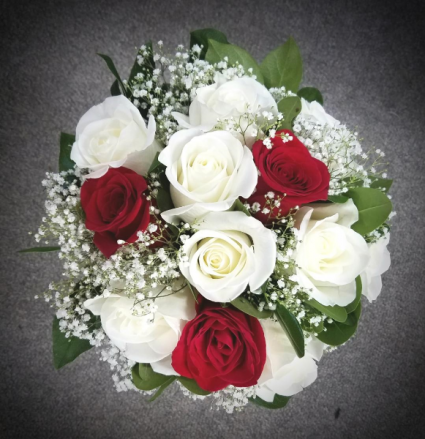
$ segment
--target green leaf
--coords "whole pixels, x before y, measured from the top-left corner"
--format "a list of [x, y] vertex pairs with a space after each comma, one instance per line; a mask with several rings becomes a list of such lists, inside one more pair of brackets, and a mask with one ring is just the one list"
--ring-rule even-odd
[[164, 189], [162, 188], [158, 188], [157, 198], [156, 198], [159, 210], [163, 212], [167, 210], [173, 209], [174, 207], [170, 194]]
[[177, 377], [173, 376], [169, 377], [167, 377], [168, 379], [160, 386], [156, 392], [149, 400], [149, 402], [152, 402], [157, 399], [170, 384], [175, 381]]
[[201, 29], [190, 32], [190, 46], [191, 48], [196, 44], [200, 46], [203, 46], [200, 55], [200, 59], [204, 59], [208, 49], [209, 45], [209, 40], [216, 41], [220, 43], [228, 44], [228, 41], [226, 35], [219, 31], [211, 28], [207, 28], [205, 29]]
[[251, 215], [249, 211], [242, 202], [238, 199], [237, 199], [233, 204], [229, 210], [230, 211], [239, 211], [244, 213], [248, 216], [252, 216]]
[[388, 197], [383, 192], [378, 189], [359, 187], [350, 189], [346, 194], [348, 197], [352, 198], [359, 212], [359, 220], [352, 225], [352, 229], [362, 235], [365, 235], [371, 232], [385, 222], [392, 210], [392, 204]]
[[59, 251], [61, 247], [57, 246], [53, 246], [49, 247], [36, 247], [20, 250], [19, 249], [18, 253], [39, 253], [50, 252]]
[[268, 310], [259, 311], [249, 300], [241, 296], [232, 301], [231, 304], [232, 305], [241, 311], [251, 316], [255, 317], [259, 319], [265, 319], [270, 318], [273, 313], [272, 311]]
[[300, 113], [301, 109], [301, 99], [297, 96], [290, 96], [279, 101], [278, 106], [278, 110], [283, 114], [284, 118], [279, 128], [282, 129], [292, 129], [292, 123], [296, 116]]
[[75, 162], [70, 159], [72, 146], [75, 141], [75, 136], [71, 134], [61, 133], [60, 138], [60, 143], [59, 166], [59, 172], [66, 171], [70, 170], [75, 168]]
[[83, 340], [73, 336], [66, 338], [64, 333], [59, 329], [59, 318], [54, 317], [52, 329], [53, 351], [53, 360], [55, 369], [59, 369], [71, 362], [84, 352], [92, 348], [88, 340]]
[[377, 177], [371, 177], [372, 181], [373, 180], [370, 186], [372, 188], [379, 189], [383, 189], [383, 192], [387, 193], [390, 189], [392, 185], [393, 181], [394, 180]]
[[187, 389], [191, 392], [197, 395], [200, 395], [205, 396], [211, 394], [211, 392], [203, 389], [199, 386], [195, 380], [185, 377], [181, 376], [177, 378], [180, 383]]
[[362, 284], [361, 277], [357, 276], [355, 280], [356, 284], [356, 297], [353, 302], [346, 306], [345, 308], [347, 312], [347, 313], [351, 313], [355, 311], [361, 299], [362, 289]]
[[324, 343], [333, 346], [337, 346], [342, 344], [349, 340], [355, 333], [357, 329], [358, 323], [361, 313], [361, 301], [356, 309], [356, 310], [348, 315], [346, 323], [334, 322], [330, 324], [326, 322], [325, 326], [326, 332], [325, 330], [321, 332], [317, 335], [317, 338]]
[[157, 152], [153, 161], [148, 171], [148, 175], [152, 173], [157, 172], [163, 169], [165, 169], [165, 167], [160, 161], [159, 163], [158, 157], [160, 153], [158, 152]]
[[257, 396], [254, 398], [249, 398], [250, 402], [264, 408], [273, 409], [279, 409], [285, 407], [290, 399], [290, 397], [283, 396], [276, 394], [275, 394], [273, 402], [267, 402]]
[[295, 92], [298, 90], [302, 77], [302, 61], [300, 52], [293, 38], [291, 36], [285, 43], [272, 51], [267, 55], [261, 64], [260, 68], [264, 78], [264, 84], [268, 88], [285, 86], [287, 90]]
[[116, 96], [121, 95], [121, 91], [119, 87], [118, 81], [116, 79], [111, 86], [110, 89], [111, 96]]
[[309, 102], [313, 102], [315, 101], [319, 103], [323, 106], [323, 97], [320, 91], [317, 89], [313, 87], [304, 87], [297, 92], [298, 96], [305, 99]]
[[152, 390], [157, 388], [167, 381], [169, 377], [158, 373], [154, 372], [150, 364], [136, 364], [132, 368], [132, 377], [134, 385], [139, 389], [147, 391]]
[[208, 48], [205, 59], [212, 64], [223, 61], [224, 57], [228, 57], [228, 65], [232, 66], [238, 63], [243, 66], [246, 73], [250, 67], [253, 69], [253, 74], [256, 75], [258, 82], [263, 83], [264, 81], [260, 68], [252, 56], [245, 50], [237, 46], [229, 44], [224, 44], [210, 39], [208, 42]]
[[109, 69], [116, 79], [123, 95], [126, 95], [126, 91], [125, 87], [117, 70], [112, 59], [108, 56], [103, 54], [97, 53], [97, 55], [101, 57], [106, 63]]
[[275, 315], [280, 324], [285, 331], [298, 357], [302, 358], [305, 353], [305, 345], [303, 332], [301, 327], [295, 316], [282, 305], [278, 304], [276, 308]]
[[345, 203], [348, 199], [348, 197], [346, 197], [343, 195], [330, 195], [332, 196], [328, 196], [328, 201], [330, 201], [334, 203]]
[[339, 322], [345, 322], [347, 319], [347, 312], [344, 307], [336, 306], [326, 306], [321, 304], [315, 300], [311, 299], [306, 301], [307, 304], [318, 310], [327, 316]]

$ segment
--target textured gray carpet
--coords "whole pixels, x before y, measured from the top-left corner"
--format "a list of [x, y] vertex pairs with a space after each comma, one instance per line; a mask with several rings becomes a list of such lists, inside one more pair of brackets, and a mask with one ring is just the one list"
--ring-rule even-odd
[[[423, 438], [425, 380], [424, 375], [424, 279], [425, 246], [424, 237], [424, 149], [425, 129], [423, 32], [423, 2], [410, 2], [276, 1], [137, 1], [2, 1], [0, 10], [2, 35], [0, 66], [1, 225], [0, 372], [0, 436], [6, 438], [258, 438]], [[59, 372], [53, 370], [51, 348], [51, 310], [47, 304], [32, 298], [62, 273], [55, 255], [18, 255], [15, 250], [33, 245], [27, 233], [36, 229], [43, 214], [43, 192], [40, 183], [46, 170], [57, 170], [59, 131], [73, 132], [80, 116], [91, 106], [104, 100], [113, 80], [96, 52], [109, 53], [126, 77], [134, 57], [134, 48], [149, 39], [162, 39], [167, 46], [188, 42], [189, 30], [210, 26], [222, 29], [231, 41], [246, 47], [258, 59], [291, 34], [302, 49], [305, 66], [305, 85], [317, 86], [324, 93], [327, 110], [339, 119], [359, 129], [365, 143], [385, 149], [391, 165], [390, 174], [395, 180], [393, 198], [398, 215], [392, 231], [392, 269], [384, 278], [384, 291], [375, 305], [366, 307], [356, 338], [321, 362], [318, 381], [292, 400], [284, 411], [271, 412], [252, 407], [233, 416], [211, 410], [208, 403], [192, 403], [173, 388], [151, 405], [134, 393], [114, 393], [108, 367], [91, 351]]]

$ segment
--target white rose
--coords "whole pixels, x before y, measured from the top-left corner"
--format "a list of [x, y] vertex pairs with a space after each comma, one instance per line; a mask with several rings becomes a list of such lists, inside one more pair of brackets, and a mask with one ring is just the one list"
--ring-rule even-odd
[[356, 289], [355, 278], [363, 272], [368, 263], [369, 255], [368, 247], [362, 236], [351, 229], [351, 225], [358, 220], [358, 211], [350, 198], [345, 204], [333, 204], [320, 207], [302, 207], [297, 214], [297, 227], [299, 227], [299, 241], [296, 252], [297, 273], [298, 281], [302, 287], [309, 290], [311, 297], [325, 306], [346, 306], [354, 300], [356, 295]]
[[389, 269], [391, 263], [390, 254], [387, 248], [390, 238], [390, 234], [388, 233], [374, 243], [369, 244], [369, 249], [370, 259], [365, 271], [361, 274], [362, 286], [362, 294], [366, 296], [370, 302], [376, 300], [380, 293], [382, 288], [382, 282], [381, 275]]
[[304, 357], [300, 358], [296, 355], [295, 351], [280, 324], [269, 319], [265, 320], [260, 320], [265, 336], [267, 357], [264, 369], [258, 383], [257, 395], [265, 401], [272, 402], [276, 394], [284, 396], [291, 396], [301, 391], [306, 387], [313, 383], [317, 377], [317, 366], [316, 361], [320, 360], [325, 345], [315, 338], [311, 338], [307, 343]]
[[317, 123], [323, 125], [327, 124], [333, 127], [336, 127], [341, 123], [326, 112], [321, 104], [315, 101], [309, 102], [303, 98], [301, 98], [302, 108], [300, 114], [302, 116], [306, 119], [312, 122]]
[[[100, 315], [103, 329], [113, 344], [117, 346], [128, 359], [141, 363], [150, 363], [154, 371], [168, 375], [176, 374], [171, 365], [171, 354], [177, 344], [184, 326], [187, 322], [195, 317], [195, 303], [190, 289], [186, 288], [178, 293], [166, 296], [169, 292], [165, 292], [155, 300], [155, 304], [158, 308], [152, 322], [152, 314], [141, 316], [134, 315], [133, 310], [135, 301], [122, 294], [111, 293], [106, 297], [100, 296], [87, 300], [83, 305], [88, 309], [95, 315]], [[160, 288], [153, 290], [153, 297], [161, 292]]]
[[176, 208], [165, 212], [161, 215], [169, 223], [175, 222], [179, 218], [190, 223], [211, 211], [223, 211], [228, 210], [239, 196], [247, 198], [252, 194], [257, 183], [258, 176], [251, 151], [231, 134], [224, 131], [216, 131], [206, 134], [197, 129], [177, 131], [170, 139], [169, 144], [160, 154], [158, 159], [166, 166], [166, 175], [170, 183], [170, 189], [171, 197]]
[[87, 168], [92, 172], [86, 177], [91, 178], [98, 178], [105, 174], [110, 166], [115, 168], [124, 166], [142, 175], [146, 174], [156, 154], [161, 149], [158, 143], [154, 141], [156, 126], [154, 118], [150, 115], [148, 128], [137, 108], [123, 95], [106, 98], [103, 103], [93, 107], [82, 116], [76, 128], [76, 139], [71, 151], [71, 158], [79, 168]]
[[263, 226], [261, 222], [240, 212], [214, 212], [207, 215], [198, 226], [198, 231], [184, 243], [182, 250], [189, 262], [180, 262], [180, 269], [182, 273], [194, 287], [206, 298], [215, 302], [229, 302], [237, 298], [248, 286], [253, 291], [261, 287], [274, 270], [276, 255], [276, 245], [274, 233]]
[[[189, 116], [174, 112], [172, 115], [183, 128], [198, 128], [206, 132], [212, 130], [217, 123], [218, 119], [222, 120], [226, 118], [234, 117], [238, 121], [241, 116], [247, 113], [260, 113], [265, 110], [277, 115], [277, 104], [266, 87], [250, 77], [237, 78], [229, 81], [221, 75], [218, 75], [214, 84], [199, 88], [194, 99], [191, 104], [189, 110]], [[248, 127], [244, 126], [243, 129], [248, 128], [245, 137], [246, 144], [251, 147], [255, 140], [257, 135], [257, 127], [253, 124]], [[246, 125], [246, 121], [241, 120], [241, 123]]]

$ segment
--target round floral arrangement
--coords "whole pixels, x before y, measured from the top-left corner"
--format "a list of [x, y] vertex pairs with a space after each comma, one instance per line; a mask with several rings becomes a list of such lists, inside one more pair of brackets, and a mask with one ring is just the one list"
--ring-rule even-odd
[[300, 53], [292, 38], [267, 55], [260, 65], [244, 49], [229, 43], [224, 33], [211, 29], [192, 31], [189, 49], [179, 45], [174, 57], [166, 54], [160, 41], [154, 49], [150, 42], [140, 48], [128, 80], [122, 80], [111, 58], [100, 54], [115, 77], [110, 97], [87, 111], [78, 122], [75, 135], [61, 133], [58, 173], [47, 173], [43, 185], [47, 190], [46, 213], [35, 239], [46, 245], [23, 252], [57, 252], [64, 265], [63, 280], [51, 283], [43, 298], [57, 310], [53, 323], [53, 354], [55, 368], [62, 367], [93, 346], [114, 371], [113, 382], [118, 391], [134, 390], [155, 399], [173, 382], [191, 399], [209, 398], [230, 413], [250, 402], [267, 408], [283, 408], [291, 397], [315, 381], [320, 358], [355, 335], [361, 313], [362, 296], [373, 302], [382, 289], [381, 275], [390, 267], [388, 247], [392, 205], [388, 194], [392, 181], [388, 179], [381, 149], [364, 152], [355, 133], [324, 111], [322, 94], [313, 87], [298, 88], [303, 75]]

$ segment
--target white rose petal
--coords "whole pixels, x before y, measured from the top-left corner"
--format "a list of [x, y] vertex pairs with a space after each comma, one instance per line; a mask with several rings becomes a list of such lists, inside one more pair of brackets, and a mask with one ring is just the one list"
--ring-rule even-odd
[[[88, 309], [95, 315], [100, 315], [103, 329], [113, 344], [119, 348], [128, 359], [142, 363], [150, 363], [155, 370], [161, 370], [161, 373], [173, 374], [169, 357], [176, 346], [185, 323], [195, 317], [194, 299], [189, 289], [185, 289], [175, 294], [157, 298], [155, 304], [159, 307], [152, 322], [151, 315], [143, 316], [137, 316], [133, 315], [134, 300], [122, 294], [110, 294], [106, 297], [100, 296], [87, 300], [83, 305]], [[153, 296], [160, 292], [162, 288], [158, 287], [154, 292]]]
[[279, 323], [268, 319], [266, 320], [260, 320], [265, 336], [267, 357], [265, 366], [262, 374], [258, 382], [257, 396], [268, 402], [272, 402], [276, 393], [283, 396], [291, 396], [301, 391], [306, 387], [313, 383], [317, 377], [317, 365], [315, 360], [319, 361], [323, 353], [323, 349], [325, 345], [315, 338], [312, 338], [307, 344], [304, 358], [298, 358], [289, 340]]
[[154, 117], [150, 116], [147, 127], [137, 108], [123, 95], [108, 98], [101, 104], [94, 106], [83, 115], [76, 128], [76, 139], [71, 151], [71, 158], [79, 168], [88, 168], [91, 172], [85, 178], [98, 178], [105, 174], [110, 167], [116, 168], [122, 166], [129, 168], [142, 175], [146, 175], [149, 168], [157, 152], [161, 150], [160, 146], [154, 139], [156, 127]]
[[210, 211], [223, 211], [228, 210], [239, 196], [246, 198], [252, 194], [257, 183], [258, 176], [251, 151], [238, 140], [228, 132], [218, 131], [205, 134], [197, 129], [177, 131], [170, 139], [169, 145], [160, 154], [158, 159], [166, 166], [166, 175], [170, 183], [170, 189], [171, 197], [176, 208], [165, 212], [161, 215], [167, 222], [175, 223], [181, 220], [191, 223], [200, 218]]
[[362, 294], [366, 296], [370, 302], [376, 300], [380, 293], [382, 288], [382, 282], [381, 275], [389, 269], [391, 262], [390, 254], [387, 248], [390, 238], [390, 234], [388, 233], [376, 242], [369, 245], [369, 251], [370, 257], [369, 262], [365, 270], [361, 275], [362, 285]]
[[[262, 84], [250, 77], [245, 77], [229, 80], [225, 79], [223, 75], [217, 75], [215, 84], [199, 88], [195, 98], [192, 102], [189, 109], [189, 116], [184, 115], [176, 112], [172, 114], [182, 128], [198, 128], [205, 132], [211, 131], [217, 123], [218, 120], [233, 117], [237, 120], [243, 115], [248, 112], [253, 113], [259, 113], [267, 111], [277, 115], [277, 105], [271, 94]], [[245, 142], [250, 148], [255, 141], [257, 127], [252, 123], [245, 135]], [[242, 126], [245, 121], [241, 120]], [[245, 123], [244, 129], [248, 128]]]
[[199, 231], [185, 242], [182, 250], [189, 259], [189, 264], [181, 262], [180, 267], [181, 272], [198, 291], [206, 298], [215, 302], [230, 302], [236, 298], [249, 286], [251, 291], [258, 289], [267, 279], [273, 271], [276, 258], [276, 250], [275, 235], [263, 226], [259, 221], [240, 212], [214, 212], [208, 214], [198, 226]]
[[320, 303], [326, 306], [346, 306], [355, 299], [356, 289], [355, 278], [365, 270], [369, 259], [369, 250], [363, 237], [351, 229], [350, 225], [358, 218], [358, 213], [353, 212], [353, 209], [357, 210], [351, 200], [346, 203], [323, 207], [318, 207], [317, 211], [311, 207], [303, 207], [297, 214], [297, 223], [299, 243], [296, 252], [297, 274], [300, 285], [309, 291], [312, 297]]
[[336, 127], [341, 123], [326, 112], [321, 104], [315, 101], [309, 102], [303, 98], [301, 98], [302, 107], [301, 109], [300, 116], [302, 116], [306, 119], [319, 124], [324, 125], [326, 124], [333, 127]]

